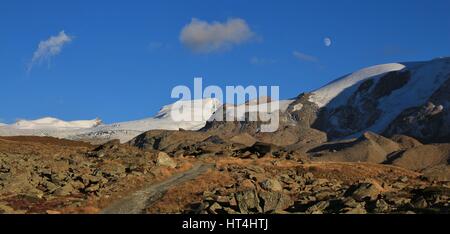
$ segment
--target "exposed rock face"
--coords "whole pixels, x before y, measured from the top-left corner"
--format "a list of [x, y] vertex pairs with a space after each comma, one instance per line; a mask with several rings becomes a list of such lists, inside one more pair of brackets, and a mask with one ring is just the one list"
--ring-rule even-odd
[[389, 72], [377, 80], [375, 78], [366, 80], [359, 84], [357, 89], [347, 100], [345, 104], [335, 107], [331, 105], [325, 107], [321, 110], [317, 119], [313, 124], [313, 127], [328, 133], [329, 138], [333, 139], [354, 134], [358, 132], [363, 131], [373, 125], [382, 113], [378, 107], [380, 99], [391, 94], [395, 90], [400, 88], [410, 80], [411, 73], [407, 70]]
[[396, 134], [402, 134], [411, 136], [423, 141], [424, 142], [450, 142], [450, 75], [448, 75], [444, 84], [435, 92], [432, 95], [428, 100], [428, 102], [422, 105], [405, 110], [387, 127], [384, 133], [389, 136]]
[[[450, 142], [450, 113], [449, 109], [450, 107], [449, 103], [450, 97], [445, 100], [446, 105], [437, 105], [433, 103], [444, 103], [441, 101], [429, 102], [422, 106], [409, 109], [403, 112], [389, 125], [384, 134], [388, 136], [396, 134], [403, 134], [415, 137], [425, 142]], [[450, 88], [445, 91], [448, 92]]]
[[[251, 121], [249, 118], [250, 114], [246, 113], [245, 118], [238, 121], [219, 121], [213, 118], [207, 122], [206, 126], [199, 131], [222, 136], [226, 138], [244, 134], [249, 134], [259, 141], [280, 146], [285, 146], [299, 142], [306, 143], [317, 142], [321, 143], [327, 140], [326, 134], [310, 127], [315, 120], [318, 109], [318, 106], [308, 100], [310, 94], [302, 94], [293, 100], [280, 102], [280, 106], [284, 106], [284, 108], [280, 107], [279, 114], [279, 126], [277, 131], [273, 132], [261, 132], [261, 125], [268, 123], [260, 121]], [[226, 118], [227, 108], [235, 108], [225, 105], [214, 115], [219, 116], [223, 116], [224, 120]]]
[[175, 151], [175, 149], [180, 147], [187, 146], [206, 140], [211, 134], [199, 132], [185, 131], [170, 131], [156, 130], [154, 131], [149, 131], [134, 138], [127, 144], [137, 147], [141, 149], [150, 150], [163, 150], [167, 152], [170, 151]]

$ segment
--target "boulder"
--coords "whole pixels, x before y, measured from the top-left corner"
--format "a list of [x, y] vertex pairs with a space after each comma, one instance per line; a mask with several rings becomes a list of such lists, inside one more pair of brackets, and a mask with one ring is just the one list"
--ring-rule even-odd
[[382, 191], [382, 187], [377, 184], [373, 183], [361, 183], [351, 186], [347, 192], [350, 193], [353, 198], [357, 201], [363, 201], [367, 199], [371, 200], [375, 200]]
[[284, 210], [288, 208], [294, 204], [294, 203], [290, 196], [286, 194], [279, 192], [274, 192], [261, 191], [258, 195], [263, 203], [263, 207], [262, 208], [264, 213], [267, 213], [273, 211], [277, 211]]
[[4, 203], [0, 203], [0, 214], [10, 214], [14, 212], [14, 209], [8, 205]]
[[210, 206], [209, 205], [208, 212], [210, 214], [218, 214], [218, 211], [222, 209], [222, 207], [219, 203], [215, 202]]
[[377, 213], [385, 213], [389, 211], [390, 210], [390, 206], [389, 205], [385, 200], [381, 199], [380, 199], [375, 202], [375, 207], [374, 212]]
[[363, 207], [359, 207], [355, 208], [352, 208], [345, 212], [345, 214], [367, 214], [367, 212], [365, 208]]
[[321, 201], [309, 207], [306, 211], [307, 214], [322, 214], [324, 210], [328, 208], [330, 204], [330, 202], [328, 201]]
[[244, 214], [255, 213], [260, 213], [262, 212], [262, 208], [260, 206], [260, 201], [257, 194], [256, 190], [247, 190], [236, 193], [236, 199], [240, 212]]
[[177, 164], [167, 153], [163, 152], [159, 152], [157, 155], [156, 162], [157, 166], [163, 166], [171, 168], [175, 168], [177, 165]]
[[274, 179], [266, 179], [260, 183], [261, 187], [266, 190], [271, 191], [279, 192], [283, 190], [283, 188], [281, 184], [278, 180]]
[[53, 192], [53, 195], [60, 196], [66, 196], [74, 193], [75, 191], [75, 190], [71, 184], [68, 184], [64, 185], [64, 186], [57, 189]]

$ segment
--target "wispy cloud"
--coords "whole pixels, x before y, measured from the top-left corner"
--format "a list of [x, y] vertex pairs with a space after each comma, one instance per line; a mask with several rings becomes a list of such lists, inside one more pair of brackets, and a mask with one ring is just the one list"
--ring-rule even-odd
[[319, 59], [317, 57], [310, 55], [297, 51], [293, 51], [293, 56], [298, 59], [302, 61], [308, 62], [312, 62], [315, 63], [319, 62]]
[[40, 42], [37, 49], [34, 53], [30, 63], [28, 65], [28, 71], [29, 73], [36, 64], [40, 64], [44, 61], [50, 62], [51, 58], [61, 53], [63, 46], [73, 40], [73, 37], [68, 35], [63, 31], [61, 31], [58, 35], [54, 36], [52, 36], [46, 40]]
[[274, 59], [263, 58], [255, 56], [250, 59], [250, 63], [254, 65], [261, 65], [272, 64], [276, 63], [276, 60]]
[[238, 18], [231, 18], [224, 22], [219, 22], [215, 21], [211, 23], [194, 18], [193, 18], [189, 24], [185, 25], [180, 34], [180, 42], [194, 52], [199, 53], [208, 53], [230, 49], [234, 46], [241, 44], [250, 40], [255, 37], [255, 33], [250, 28], [245, 20]]

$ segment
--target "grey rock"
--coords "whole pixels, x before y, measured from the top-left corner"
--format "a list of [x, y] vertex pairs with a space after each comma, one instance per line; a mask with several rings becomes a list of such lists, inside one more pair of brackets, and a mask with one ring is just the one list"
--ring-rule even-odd
[[278, 192], [283, 190], [283, 188], [281, 184], [278, 180], [274, 179], [267, 179], [260, 183], [260, 184], [262, 188], [267, 190], [270, 191]]
[[257, 195], [256, 190], [247, 190], [236, 193], [236, 199], [240, 212], [244, 214], [253, 213], [255, 212], [260, 213], [262, 212], [262, 208], [260, 206], [260, 201]]
[[259, 196], [264, 205], [263, 206], [263, 212], [266, 213], [277, 210], [284, 210], [288, 208], [294, 204], [294, 203], [290, 196], [286, 194], [279, 192], [271, 192], [261, 191], [260, 193], [259, 191]]

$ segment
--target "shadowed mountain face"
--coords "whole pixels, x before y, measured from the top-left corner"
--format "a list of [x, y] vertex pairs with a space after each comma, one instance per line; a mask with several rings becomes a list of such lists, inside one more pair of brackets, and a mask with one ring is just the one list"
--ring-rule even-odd
[[364, 79], [348, 87], [341, 92], [319, 111], [317, 119], [312, 126], [327, 133], [328, 139], [335, 139], [352, 136], [357, 136], [365, 131], [372, 131], [390, 136], [397, 134], [402, 134], [411, 136], [426, 142], [447, 142], [450, 135], [448, 107], [450, 100], [450, 58], [433, 60], [423, 63], [406, 63], [403, 69], [382, 74]]
[[394, 91], [402, 88], [411, 78], [411, 73], [407, 70], [389, 72], [376, 81], [372, 78], [357, 84], [357, 89], [351, 95], [345, 104], [337, 107], [325, 107], [321, 109], [318, 115], [317, 121], [314, 122], [312, 126], [318, 129], [325, 131], [331, 139], [348, 136], [362, 131], [375, 124], [382, 114], [382, 110], [379, 108], [380, 100], [384, 97], [388, 96]]
[[450, 76], [448, 76], [447, 81], [431, 96], [426, 104], [405, 110], [392, 122], [384, 132], [385, 135], [390, 136], [397, 134], [401, 134], [413, 136], [425, 142], [450, 142], [450, 84]]

